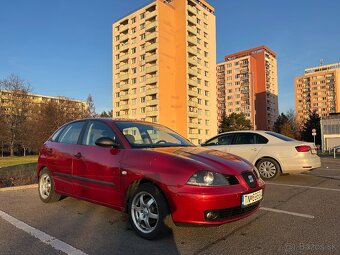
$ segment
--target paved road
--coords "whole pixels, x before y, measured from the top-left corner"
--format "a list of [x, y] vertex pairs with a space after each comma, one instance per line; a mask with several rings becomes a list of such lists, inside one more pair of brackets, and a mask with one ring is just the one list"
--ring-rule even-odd
[[[293, 176], [281, 176], [278, 180], [267, 183], [265, 195], [261, 210], [246, 219], [216, 227], [174, 227], [172, 236], [156, 241], [146, 241], [136, 236], [133, 231], [128, 228], [127, 216], [114, 210], [86, 202], [68, 198], [54, 204], [43, 204], [38, 197], [37, 190], [32, 188], [19, 190], [5, 191], [0, 191], [0, 254], [64, 254], [60, 249], [70, 254], [246, 254], [340, 254], [340, 160], [328, 159], [322, 159], [322, 168], [305, 174]], [[9, 221], [19, 225], [22, 229], [13, 226]]]

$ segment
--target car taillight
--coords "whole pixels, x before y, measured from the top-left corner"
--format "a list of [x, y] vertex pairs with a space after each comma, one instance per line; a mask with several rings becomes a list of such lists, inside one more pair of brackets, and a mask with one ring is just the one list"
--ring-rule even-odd
[[297, 146], [295, 147], [298, 152], [307, 152], [311, 150], [311, 147], [306, 145], [300, 145], [302, 146]]

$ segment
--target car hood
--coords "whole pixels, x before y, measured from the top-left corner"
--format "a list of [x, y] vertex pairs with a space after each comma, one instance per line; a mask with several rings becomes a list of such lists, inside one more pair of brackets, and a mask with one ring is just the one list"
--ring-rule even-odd
[[168, 147], [164, 148], [152, 148], [151, 150], [162, 154], [166, 154], [175, 157], [181, 158], [191, 162], [197, 164], [201, 170], [213, 170], [225, 174], [239, 175], [240, 173], [244, 171], [253, 169], [253, 165], [247, 161], [235, 155], [211, 149], [204, 148], [200, 147]]

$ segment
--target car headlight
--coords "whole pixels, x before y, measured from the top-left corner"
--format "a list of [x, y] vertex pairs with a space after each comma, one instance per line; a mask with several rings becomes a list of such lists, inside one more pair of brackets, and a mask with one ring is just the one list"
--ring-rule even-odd
[[190, 177], [190, 178], [187, 182], [187, 184], [191, 185], [200, 186], [222, 186], [231, 184], [228, 181], [222, 174], [210, 171], [199, 171]]

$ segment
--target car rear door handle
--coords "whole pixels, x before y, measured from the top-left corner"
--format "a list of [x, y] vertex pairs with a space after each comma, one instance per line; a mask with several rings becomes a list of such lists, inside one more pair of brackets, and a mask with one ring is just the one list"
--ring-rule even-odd
[[253, 148], [250, 150], [254, 151], [257, 151], [257, 148]]
[[79, 158], [83, 157], [82, 156], [82, 155], [79, 151], [78, 153], [74, 155], [74, 157]]

